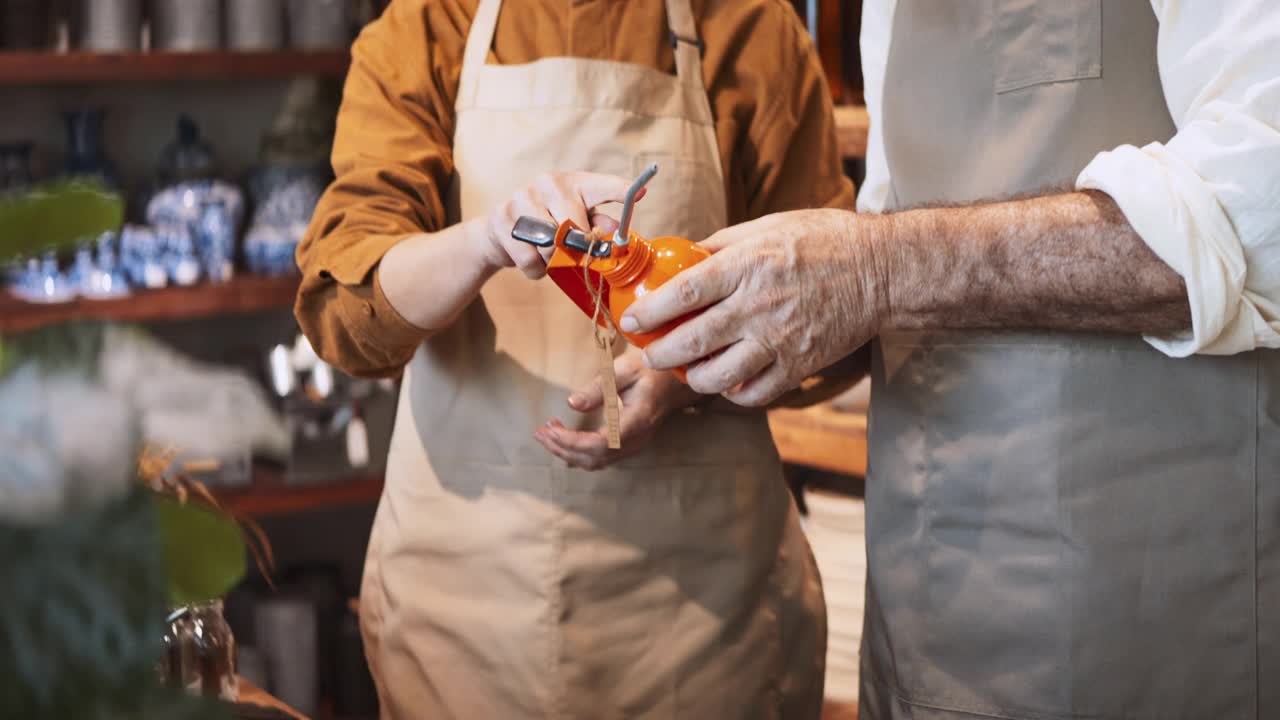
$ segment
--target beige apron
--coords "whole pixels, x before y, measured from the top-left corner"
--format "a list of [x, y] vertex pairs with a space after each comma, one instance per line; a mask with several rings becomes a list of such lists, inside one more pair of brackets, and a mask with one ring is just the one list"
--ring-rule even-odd
[[[390, 455], [386, 487], [372, 532], [362, 593], [362, 624], [386, 717], [518, 720], [524, 718], [816, 718], [821, 704], [825, 619], [817, 575], [763, 415], [673, 415], [643, 453], [598, 474], [569, 470], [532, 439], [532, 431], [553, 415], [578, 428], [598, 428], [599, 418], [575, 415], [564, 404], [569, 390], [594, 378], [596, 367], [589, 320], [548, 280], [531, 282], [508, 269], [487, 282], [478, 301], [450, 329], [424, 344], [407, 368]], [[638, 231], [703, 238], [726, 223], [722, 171], [696, 45], [680, 42], [676, 51], [678, 75], [616, 62], [555, 58], [513, 66], [485, 65], [501, 2], [482, 0], [468, 39], [457, 104], [454, 191], [462, 220], [483, 214], [544, 171], [575, 168], [634, 177], [650, 161], [662, 166], [634, 217]], [[667, 0], [670, 27], [681, 37], [697, 38], [688, 0]]]
[[[862, 719], [1210, 720], [1280, 718], [1280, 352], [1262, 351], [1223, 357], [1168, 358], [1136, 338], [1093, 335], [935, 332], [888, 334], [875, 352], [867, 509], [869, 581], [863, 652]], [[1019, 0], [954, 3], [898, 0], [886, 78], [883, 123], [896, 207], [939, 200], [961, 202], [1070, 183], [1096, 153], [1126, 143], [1166, 141], [1175, 131], [1164, 102], [1156, 62], [1156, 20], [1149, 3], [1135, 0]]]

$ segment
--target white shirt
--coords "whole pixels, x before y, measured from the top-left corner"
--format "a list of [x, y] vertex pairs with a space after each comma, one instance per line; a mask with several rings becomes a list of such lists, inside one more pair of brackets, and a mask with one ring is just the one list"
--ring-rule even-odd
[[[1167, 142], [1137, 147], [1126, 145], [1098, 154], [1077, 177], [1076, 189], [1095, 189], [1111, 195], [1139, 235], [1158, 256], [1185, 279], [1192, 316], [1192, 331], [1173, 337], [1145, 339], [1166, 355], [1227, 354], [1280, 346], [1280, 4], [1273, 0], [1150, 0], [1159, 22], [1157, 60], [1165, 98], [1178, 132]], [[891, 181], [880, 123], [885, 73], [896, 0], [864, 0], [861, 41], [866, 102], [871, 119], [864, 184], [857, 199], [860, 212], [882, 212], [886, 206]]]

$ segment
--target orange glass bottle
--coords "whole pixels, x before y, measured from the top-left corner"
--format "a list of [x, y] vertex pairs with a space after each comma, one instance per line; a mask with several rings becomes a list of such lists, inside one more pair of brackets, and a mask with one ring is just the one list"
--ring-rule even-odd
[[[564, 220], [557, 226], [538, 217], [520, 217], [511, 233], [515, 239], [540, 247], [555, 247], [547, 266], [548, 277], [590, 318], [597, 317], [596, 291], [601, 290], [600, 304], [617, 325], [625, 311], [639, 298], [657, 289], [677, 274], [710, 257], [710, 253], [692, 241], [678, 237], [661, 237], [650, 240], [631, 231], [626, 244], [603, 243], [598, 236], [589, 235], [570, 220]], [[622, 333], [627, 340], [639, 347], [645, 347], [697, 313], [691, 313], [649, 333]], [[674, 371], [681, 380], [686, 379], [682, 368]], [[598, 318], [601, 325], [606, 323], [605, 318]]]
[[[648, 240], [633, 232], [627, 245], [614, 247], [611, 257], [593, 259], [589, 267], [600, 274], [608, 285], [608, 309], [616, 325], [626, 310], [639, 298], [655, 290], [677, 274], [709, 257], [710, 253], [690, 240], [677, 237], [661, 237]], [[651, 333], [621, 333], [633, 344], [642, 348], [661, 337], [696, 313], [675, 320]]]

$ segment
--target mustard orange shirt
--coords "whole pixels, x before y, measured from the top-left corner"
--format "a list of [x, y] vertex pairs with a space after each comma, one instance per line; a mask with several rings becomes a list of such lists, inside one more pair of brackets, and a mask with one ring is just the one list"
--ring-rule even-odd
[[[338, 119], [332, 158], [336, 179], [323, 196], [296, 256], [303, 276], [294, 314], [321, 358], [354, 375], [373, 377], [397, 375], [426, 334], [403, 319], [387, 301], [377, 282], [377, 265], [389, 247], [411, 235], [443, 229], [446, 223], [444, 193], [453, 170], [451, 144], [454, 128], [454, 108], [466, 38], [479, 0], [394, 0], [381, 18], [368, 26], [356, 40]], [[811, 40], [787, 0], [691, 0], [700, 37], [705, 44], [702, 69], [716, 125], [731, 224], [774, 212], [812, 207], [852, 207], [854, 195], [839, 158], [829, 93]], [[663, 0], [514, 0], [503, 3], [488, 63], [521, 64], [553, 55], [619, 61], [676, 72]]]

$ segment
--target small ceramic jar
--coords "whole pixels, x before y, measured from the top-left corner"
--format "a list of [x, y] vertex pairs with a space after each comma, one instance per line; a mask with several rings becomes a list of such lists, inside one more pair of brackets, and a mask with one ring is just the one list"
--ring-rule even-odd
[[285, 25], [283, 0], [227, 0], [226, 6], [227, 34], [227, 45], [230, 49], [255, 51], [280, 49], [284, 46]]
[[140, 48], [142, 19], [142, 0], [82, 0], [81, 11], [83, 22], [81, 45], [85, 49], [100, 52], [113, 52], [136, 51]]
[[191, 51], [213, 50], [221, 48], [221, 0], [156, 0], [154, 25], [155, 43], [160, 50]]
[[348, 47], [351, 41], [350, 4], [348, 0], [289, 0], [288, 4], [291, 38], [291, 43], [294, 47], [306, 49], [335, 49]]

